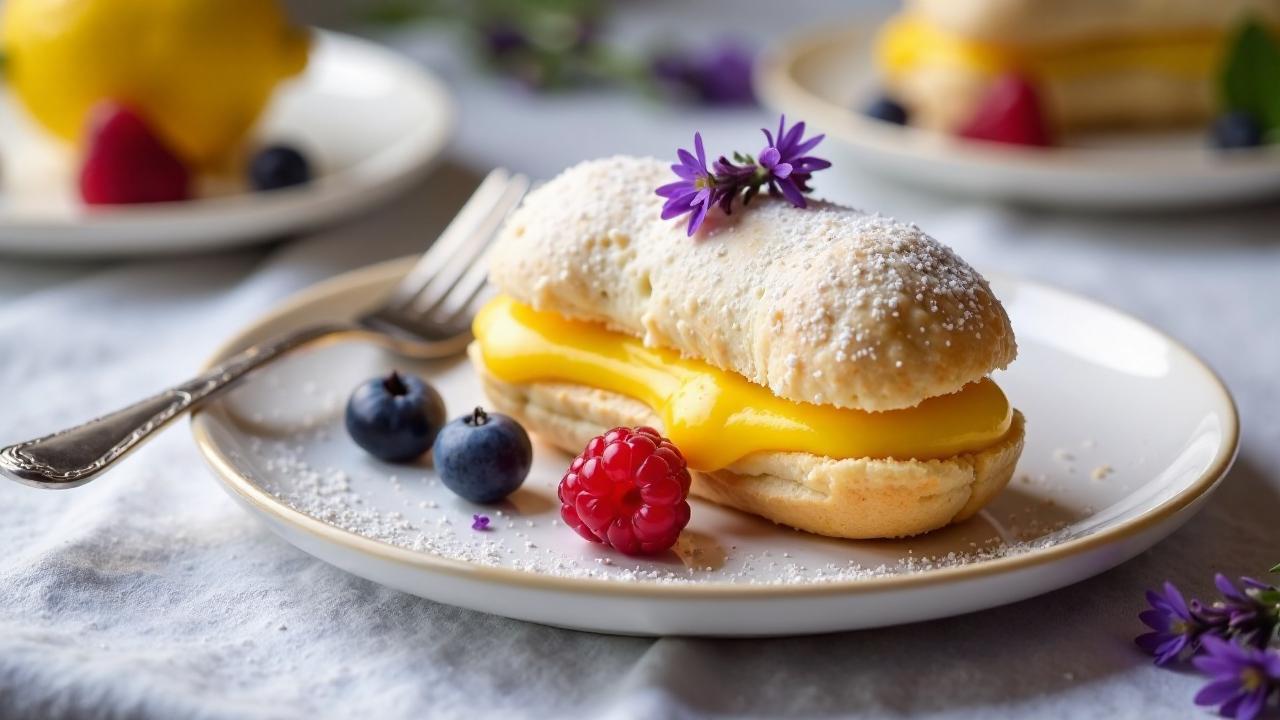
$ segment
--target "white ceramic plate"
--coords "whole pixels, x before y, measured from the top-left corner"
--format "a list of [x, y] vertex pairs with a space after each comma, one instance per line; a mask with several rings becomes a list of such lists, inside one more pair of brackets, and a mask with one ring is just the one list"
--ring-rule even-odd
[[[495, 508], [467, 504], [441, 486], [429, 465], [391, 466], [372, 460], [351, 443], [341, 426], [345, 397], [357, 383], [396, 367], [420, 372], [439, 387], [454, 417], [485, 401], [465, 360], [411, 366], [367, 345], [339, 343], [287, 359], [197, 415], [192, 424], [200, 449], [233, 497], [296, 547], [355, 574], [433, 600], [525, 620], [608, 633], [755, 636], [824, 632], [925, 620], [1009, 603], [1072, 583], [1123, 562], [1172, 532], [1199, 508], [1230, 465], [1237, 446], [1237, 421], [1232, 399], [1212, 371], [1175, 341], [1117, 311], [1045, 286], [997, 276], [993, 285], [1013, 318], [1021, 356], [998, 380], [1029, 421], [1026, 449], [1010, 487], [974, 520], [924, 536], [897, 541], [845, 541], [813, 536], [696, 500], [691, 522], [674, 552], [654, 559], [633, 559], [584, 541], [559, 522], [555, 487], [571, 458], [546, 446], [536, 446], [532, 475], [507, 503]], [[219, 356], [304, 324], [348, 318], [377, 303], [410, 265], [399, 260], [335, 278], [308, 291], [241, 334]], [[479, 533], [469, 527], [476, 512], [492, 517], [493, 530]]]
[[355, 37], [317, 31], [306, 73], [281, 87], [254, 133], [256, 142], [284, 141], [301, 147], [313, 162], [316, 179], [306, 186], [267, 193], [249, 193], [240, 180], [206, 182], [199, 200], [114, 208], [88, 207], [79, 202], [73, 153], [38, 130], [10, 94], [0, 89], [0, 252], [63, 256], [96, 256], [186, 252], [272, 239], [342, 218], [382, 201], [421, 177], [443, 150], [453, 125], [453, 104], [443, 85], [419, 65], [382, 47]]
[[785, 41], [763, 57], [757, 67], [756, 88], [767, 104], [828, 134], [827, 151], [840, 146], [855, 164], [912, 184], [953, 193], [1047, 206], [1107, 209], [1185, 208], [1255, 201], [1280, 195], [1280, 146], [1227, 154], [1206, 148], [1205, 132], [1132, 133], [1070, 138], [1064, 147], [1048, 149], [1022, 148], [965, 140], [926, 130], [896, 126], [864, 116], [859, 110], [878, 92], [870, 55], [875, 30], [862, 25], [804, 35]]

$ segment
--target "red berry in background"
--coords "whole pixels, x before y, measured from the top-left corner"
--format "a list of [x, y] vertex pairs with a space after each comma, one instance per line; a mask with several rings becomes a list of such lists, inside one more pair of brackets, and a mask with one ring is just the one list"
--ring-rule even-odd
[[674, 445], [652, 428], [642, 427], [634, 429], [619, 427], [591, 440], [581, 455], [575, 458], [559, 485], [562, 519], [584, 538], [610, 546], [628, 555], [656, 554], [671, 548], [688, 522], [691, 512], [687, 500], [691, 481], [686, 462]]
[[119, 103], [105, 101], [98, 104], [91, 113], [86, 156], [80, 174], [81, 198], [88, 204], [127, 204], [186, 200], [190, 197], [190, 173], [184, 164], [135, 111]]
[[1036, 88], [1027, 78], [1014, 74], [1007, 74], [996, 79], [982, 99], [975, 116], [957, 132], [961, 137], [1012, 144], [1047, 147], [1053, 144]]

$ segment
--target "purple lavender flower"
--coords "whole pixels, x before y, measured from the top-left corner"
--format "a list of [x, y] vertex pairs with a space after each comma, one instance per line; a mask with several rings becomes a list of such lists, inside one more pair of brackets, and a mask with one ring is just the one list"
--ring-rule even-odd
[[1203, 654], [1192, 660], [1193, 666], [1213, 679], [1193, 697], [1196, 704], [1204, 706], [1219, 706], [1220, 715], [1241, 720], [1252, 720], [1262, 712], [1268, 700], [1280, 686], [1280, 655], [1273, 651], [1238, 644], [1207, 634], [1202, 641]]
[[1140, 620], [1154, 631], [1135, 637], [1136, 644], [1148, 653], [1154, 655], [1156, 665], [1165, 665], [1196, 649], [1203, 627], [1199, 621], [1192, 613], [1180, 591], [1170, 582], [1165, 581], [1162, 594], [1147, 590], [1146, 597], [1151, 608], [1139, 614]]
[[708, 105], [753, 105], [756, 101], [751, 81], [753, 61], [752, 53], [739, 43], [725, 40], [704, 52], [667, 52], [656, 55], [651, 62], [651, 73], [660, 83], [676, 92]]
[[655, 192], [666, 199], [661, 216], [665, 221], [687, 213], [692, 213], [688, 222], [687, 235], [692, 236], [702, 223], [711, 206], [720, 201], [724, 188], [718, 186], [717, 179], [706, 167], [706, 155], [700, 133], [695, 133], [694, 142], [696, 157], [688, 151], [682, 148], [677, 151], [680, 162], [670, 167], [681, 180], [659, 187]]
[[772, 194], [780, 194], [795, 206], [803, 208], [807, 204], [803, 194], [810, 191], [808, 184], [812, 173], [830, 167], [831, 163], [827, 160], [806, 154], [822, 141], [826, 135], [820, 135], [807, 139], [803, 138], [806, 123], [800, 122], [786, 130], [785, 115], [780, 118], [776, 139], [767, 129], [761, 129], [770, 144], [760, 152], [760, 165], [768, 174], [768, 185]]
[[760, 169], [750, 157], [735, 154], [735, 158], [739, 160], [739, 164], [730, 161], [724, 156], [720, 156], [712, 166], [719, 187], [723, 188], [719, 201], [720, 208], [726, 214], [731, 214], [733, 201], [741, 195], [742, 203], [745, 207], [758, 192], [762, 184]]
[[506, 56], [529, 47], [529, 41], [527, 35], [517, 27], [509, 23], [500, 21], [483, 28], [481, 34], [485, 44], [485, 48], [490, 55], [496, 58]]
[[670, 166], [681, 180], [657, 188], [657, 194], [667, 199], [663, 207], [662, 218], [669, 219], [691, 212], [687, 234], [694, 235], [712, 205], [718, 205], [725, 214], [730, 214], [735, 199], [740, 198], [745, 207], [764, 185], [769, 187], [771, 194], [781, 195], [796, 207], [807, 206], [803, 194], [811, 190], [808, 183], [812, 173], [830, 166], [828, 161], [804, 154], [812, 150], [824, 137], [820, 135], [807, 140], [803, 138], [804, 122], [786, 130], [784, 116], [780, 122], [777, 142], [767, 129], [763, 131], [770, 144], [760, 153], [760, 160], [735, 152], [733, 162], [722, 155], [713, 163], [712, 170], [707, 168], [706, 157], [700, 134], [695, 134], [696, 157], [682, 148], [678, 152], [680, 163]]
[[1276, 604], [1280, 596], [1280, 590], [1252, 578], [1244, 577], [1239, 580], [1243, 589], [1239, 589], [1225, 575], [1218, 573], [1215, 577], [1215, 585], [1224, 599], [1206, 606], [1193, 600], [1191, 610], [1207, 631], [1222, 637], [1232, 637], [1245, 644], [1257, 647], [1265, 647], [1272, 638], [1280, 618], [1280, 608]]
[[490, 527], [490, 519], [487, 515], [474, 514], [473, 517], [472, 529], [478, 531], [487, 531]]

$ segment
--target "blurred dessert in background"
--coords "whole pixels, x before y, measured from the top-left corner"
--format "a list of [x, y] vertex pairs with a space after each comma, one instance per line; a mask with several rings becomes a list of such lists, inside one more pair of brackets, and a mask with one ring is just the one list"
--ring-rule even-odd
[[875, 54], [885, 93], [909, 118], [912, 125], [967, 135], [966, 129], [987, 106], [995, 84], [1013, 79], [1025, 87], [1004, 89], [1005, 98], [1033, 96], [1049, 134], [1120, 127], [1158, 127], [1207, 122], [1221, 111], [1218, 79], [1238, 27], [1249, 19], [1266, 28], [1280, 28], [1280, 0], [1021, 0], [906, 0], [904, 10], [881, 29]]
[[197, 174], [236, 174], [250, 168], [244, 183], [258, 190], [306, 182], [305, 163], [293, 162], [288, 173], [269, 172], [281, 155], [278, 147], [269, 149], [270, 157], [257, 157], [246, 139], [281, 83], [306, 69], [311, 41], [307, 30], [291, 25], [277, 0], [10, 0], [0, 10], [0, 53], [4, 55], [3, 74], [10, 93], [47, 134], [73, 147], [78, 158], [81, 200], [90, 205], [176, 201], [190, 198]]
[[309, 42], [307, 31], [290, 26], [281, 7], [273, 0], [9, 0], [4, 8], [0, 40], [6, 58], [5, 75], [10, 88], [34, 118], [52, 134], [72, 143], [84, 137], [91, 108], [106, 99], [134, 108], [185, 161], [201, 167], [217, 164], [236, 150], [281, 81], [301, 72], [306, 66]]

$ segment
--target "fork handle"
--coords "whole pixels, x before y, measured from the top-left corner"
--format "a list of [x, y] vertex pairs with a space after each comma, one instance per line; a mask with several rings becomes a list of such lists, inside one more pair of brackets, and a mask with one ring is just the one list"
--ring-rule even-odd
[[252, 346], [194, 378], [120, 410], [71, 428], [0, 449], [0, 475], [27, 485], [49, 489], [74, 488], [90, 481], [141, 445], [179, 416], [228, 389], [253, 371], [297, 349], [326, 338], [358, 331], [353, 325], [326, 325], [303, 329], [267, 344]]

